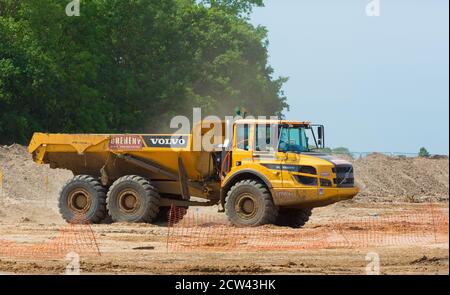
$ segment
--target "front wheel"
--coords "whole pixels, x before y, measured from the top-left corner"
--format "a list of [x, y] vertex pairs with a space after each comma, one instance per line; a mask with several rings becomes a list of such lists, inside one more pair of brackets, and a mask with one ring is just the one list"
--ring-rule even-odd
[[277, 219], [276, 224], [282, 226], [288, 226], [294, 228], [300, 228], [304, 226], [309, 219], [312, 213], [312, 208], [297, 209], [295, 208], [282, 208], [284, 209], [280, 209], [279, 215]]
[[249, 179], [237, 182], [229, 191], [226, 198], [225, 207], [227, 216], [231, 223], [238, 226], [258, 226], [266, 224], [271, 224], [275, 222], [278, 214], [278, 209], [274, 204], [270, 193], [266, 186], [263, 183], [256, 180]]

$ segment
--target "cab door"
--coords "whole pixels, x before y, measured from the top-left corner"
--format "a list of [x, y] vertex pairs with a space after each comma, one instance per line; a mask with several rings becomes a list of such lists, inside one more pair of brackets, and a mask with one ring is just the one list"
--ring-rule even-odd
[[292, 188], [297, 186], [294, 179], [292, 173], [298, 172], [298, 167], [300, 155], [290, 150], [290, 146], [294, 146], [299, 144], [299, 130], [296, 128], [289, 128], [293, 126], [283, 126], [280, 130], [279, 146], [282, 174], [281, 172], [283, 187], [286, 188]]
[[233, 148], [233, 152], [231, 158], [231, 167], [241, 166], [244, 162], [253, 161], [253, 134], [254, 126], [250, 124], [240, 123], [235, 125], [235, 132]]
[[266, 167], [270, 171], [264, 170], [262, 171], [269, 180], [274, 188], [278, 188], [282, 187], [281, 166], [281, 161], [284, 159], [279, 157], [279, 153], [277, 152], [278, 140], [278, 124], [268, 123], [255, 124], [255, 136], [253, 156], [253, 160], [255, 164], [260, 164]]

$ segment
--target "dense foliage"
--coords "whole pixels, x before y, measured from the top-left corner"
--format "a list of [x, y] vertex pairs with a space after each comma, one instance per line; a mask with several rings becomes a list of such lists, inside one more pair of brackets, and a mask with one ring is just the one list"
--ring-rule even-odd
[[167, 127], [172, 116], [192, 113], [192, 107], [202, 107], [203, 114], [230, 115], [236, 106], [244, 107], [254, 115], [279, 115], [287, 105], [281, 88], [286, 78], [273, 78], [273, 71], [267, 61], [267, 36], [265, 28], [252, 26], [247, 19], [252, 7], [262, 5], [262, 0], [81, 0], [79, 16], [67, 17], [65, 10], [70, 0], [0, 0], [0, 143], [5, 144], [15, 142], [26, 143], [34, 131], [57, 132], [155, 132]]

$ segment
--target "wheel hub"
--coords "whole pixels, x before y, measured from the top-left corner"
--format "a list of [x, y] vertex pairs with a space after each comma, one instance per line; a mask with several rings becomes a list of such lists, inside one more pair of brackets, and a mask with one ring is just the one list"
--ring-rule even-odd
[[119, 205], [120, 210], [126, 213], [131, 213], [136, 211], [140, 206], [140, 204], [137, 192], [133, 190], [127, 190], [125, 191], [124, 191], [120, 194], [118, 199]]
[[256, 201], [253, 195], [247, 194], [242, 194], [238, 199], [238, 201], [236, 205], [236, 211], [240, 216], [242, 218], [248, 219], [254, 217], [257, 211]]
[[91, 203], [91, 197], [89, 193], [85, 190], [80, 188], [75, 190], [69, 194], [68, 199], [68, 206], [72, 212], [81, 213], [85, 213], [90, 209]]

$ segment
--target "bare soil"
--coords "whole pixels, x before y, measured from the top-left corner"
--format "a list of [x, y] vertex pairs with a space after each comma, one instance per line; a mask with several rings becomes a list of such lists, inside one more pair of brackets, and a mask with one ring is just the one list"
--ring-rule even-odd
[[[294, 250], [276, 249], [249, 251], [238, 247], [225, 251], [220, 248], [212, 248], [208, 250], [191, 248], [183, 251], [167, 251], [167, 227], [163, 225], [136, 224], [91, 225], [101, 256], [91, 255], [81, 256], [81, 274], [205, 274], [216, 273], [239, 274], [365, 274], [369, 262], [367, 256], [369, 252], [376, 252], [380, 259], [380, 274], [449, 274], [448, 231], [443, 233], [438, 240], [430, 239], [412, 243], [404, 242], [388, 246], [380, 245], [359, 247], [333, 247], [323, 248], [319, 246]], [[358, 218], [375, 214], [385, 215], [420, 208], [412, 204], [403, 204], [394, 208], [385, 204], [370, 206], [366, 204], [347, 204], [343, 203], [315, 209], [311, 222], [303, 229], [277, 228], [277, 234], [289, 234], [295, 231], [299, 234], [306, 231], [319, 237], [326, 229], [326, 225], [335, 221], [336, 216], [354, 217]], [[64, 259], [64, 255], [56, 255], [44, 258], [16, 255], [10, 252], [8, 257], [0, 257], [0, 272], [15, 273], [61, 274], [65, 272], [68, 261]], [[39, 224], [27, 221], [16, 223], [4, 222], [0, 223], [1, 239], [20, 244], [44, 244], [61, 231], [62, 225]], [[352, 224], [349, 233], [368, 229], [356, 228]], [[274, 228], [268, 227], [256, 229], [262, 233]], [[440, 208], [448, 215], [448, 206], [444, 204]], [[418, 236], [418, 232], [408, 232], [413, 237]], [[186, 235], [182, 243], [189, 242]]]
[[[238, 246], [225, 250], [219, 245], [208, 244], [198, 248], [191, 241], [189, 227], [176, 229], [181, 247], [169, 249], [168, 240], [169, 229], [166, 225], [136, 224], [106, 224], [90, 226], [100, 255], [81, 255], [81, 273], [88, 274], [106, 273], [111, 274], [205, 274], [210, 273], [249, 274], [365, 274], [370, 261], [366, 259], [370, 251], [379, 254], [381, 274], [449, 274], [448, 221], [448, 159], [396, 158], [375, 154], [361, 159], [352, 160], [355, 168], [355, 176], [362, 191], [355, 199], [314, 210], [312, 218], [305, 228], [295, 230], [288, 228], [269, 226], [259, 228], [252, 232], [258, 238], [273, 234], [287, 240], [298, 235], [312, 240], [308, 247], [252, 249]], [[73, 176], [70, 171], [51, 169], [47, 166], [34, 164], [23, 146], [14, 145], [10, 147], [0, 147], [0, 168], [3, 175], [3, 181], [0, 187], [0, 273], [35, 274], [57, 274], [64, 273], [68, 264], [64, 253], [49, 251], [47, 246], [56, 238], [58, 245], [64, 244], [67, 236], [58, 240], [67, 227], [57, 212], [56, 200], [62, 185]], [[426, 201], [432, 201], [440, 212], [447, 216], [446, 222], [434, 228], [416, 218], [405, 219], [395, 225], [404, 236], [397, 242], [389, 244], [367, 242], [367, 235], [375, 230], [368, 220], [380, 216], [391, 222], [379, 229], [378, 234], [392, 230], [392, 217], [429, 210]], [[320, 243], [336, 228], [344, 230], [345, 236], [355, 239], [356, 243], [344, 245]], [[214, 221], [226, 220], [224, 215], [217, 213], [217, 208], [189, 208], [191, 216], [214, 216]], [[217, 232], [215, 239], [226, 237], [227, 233]], [[203, 227], [208, 231], [209, 225], [206, 218]], [[26, 248], [37, 252], [24, 252]]]
[[449, 162], [448, 157], [436, 158], [427, 158], [415, 157], [411, 158], [401, 157], [392, 157], [381, 154], [374, 153], [360, 159], [352, 160], [354, 167], [356, 183], [362, 190], [354, 200], [360, 202], [426, 202], [430, 201], [443, 202], [448, 202], [449, 192]]

